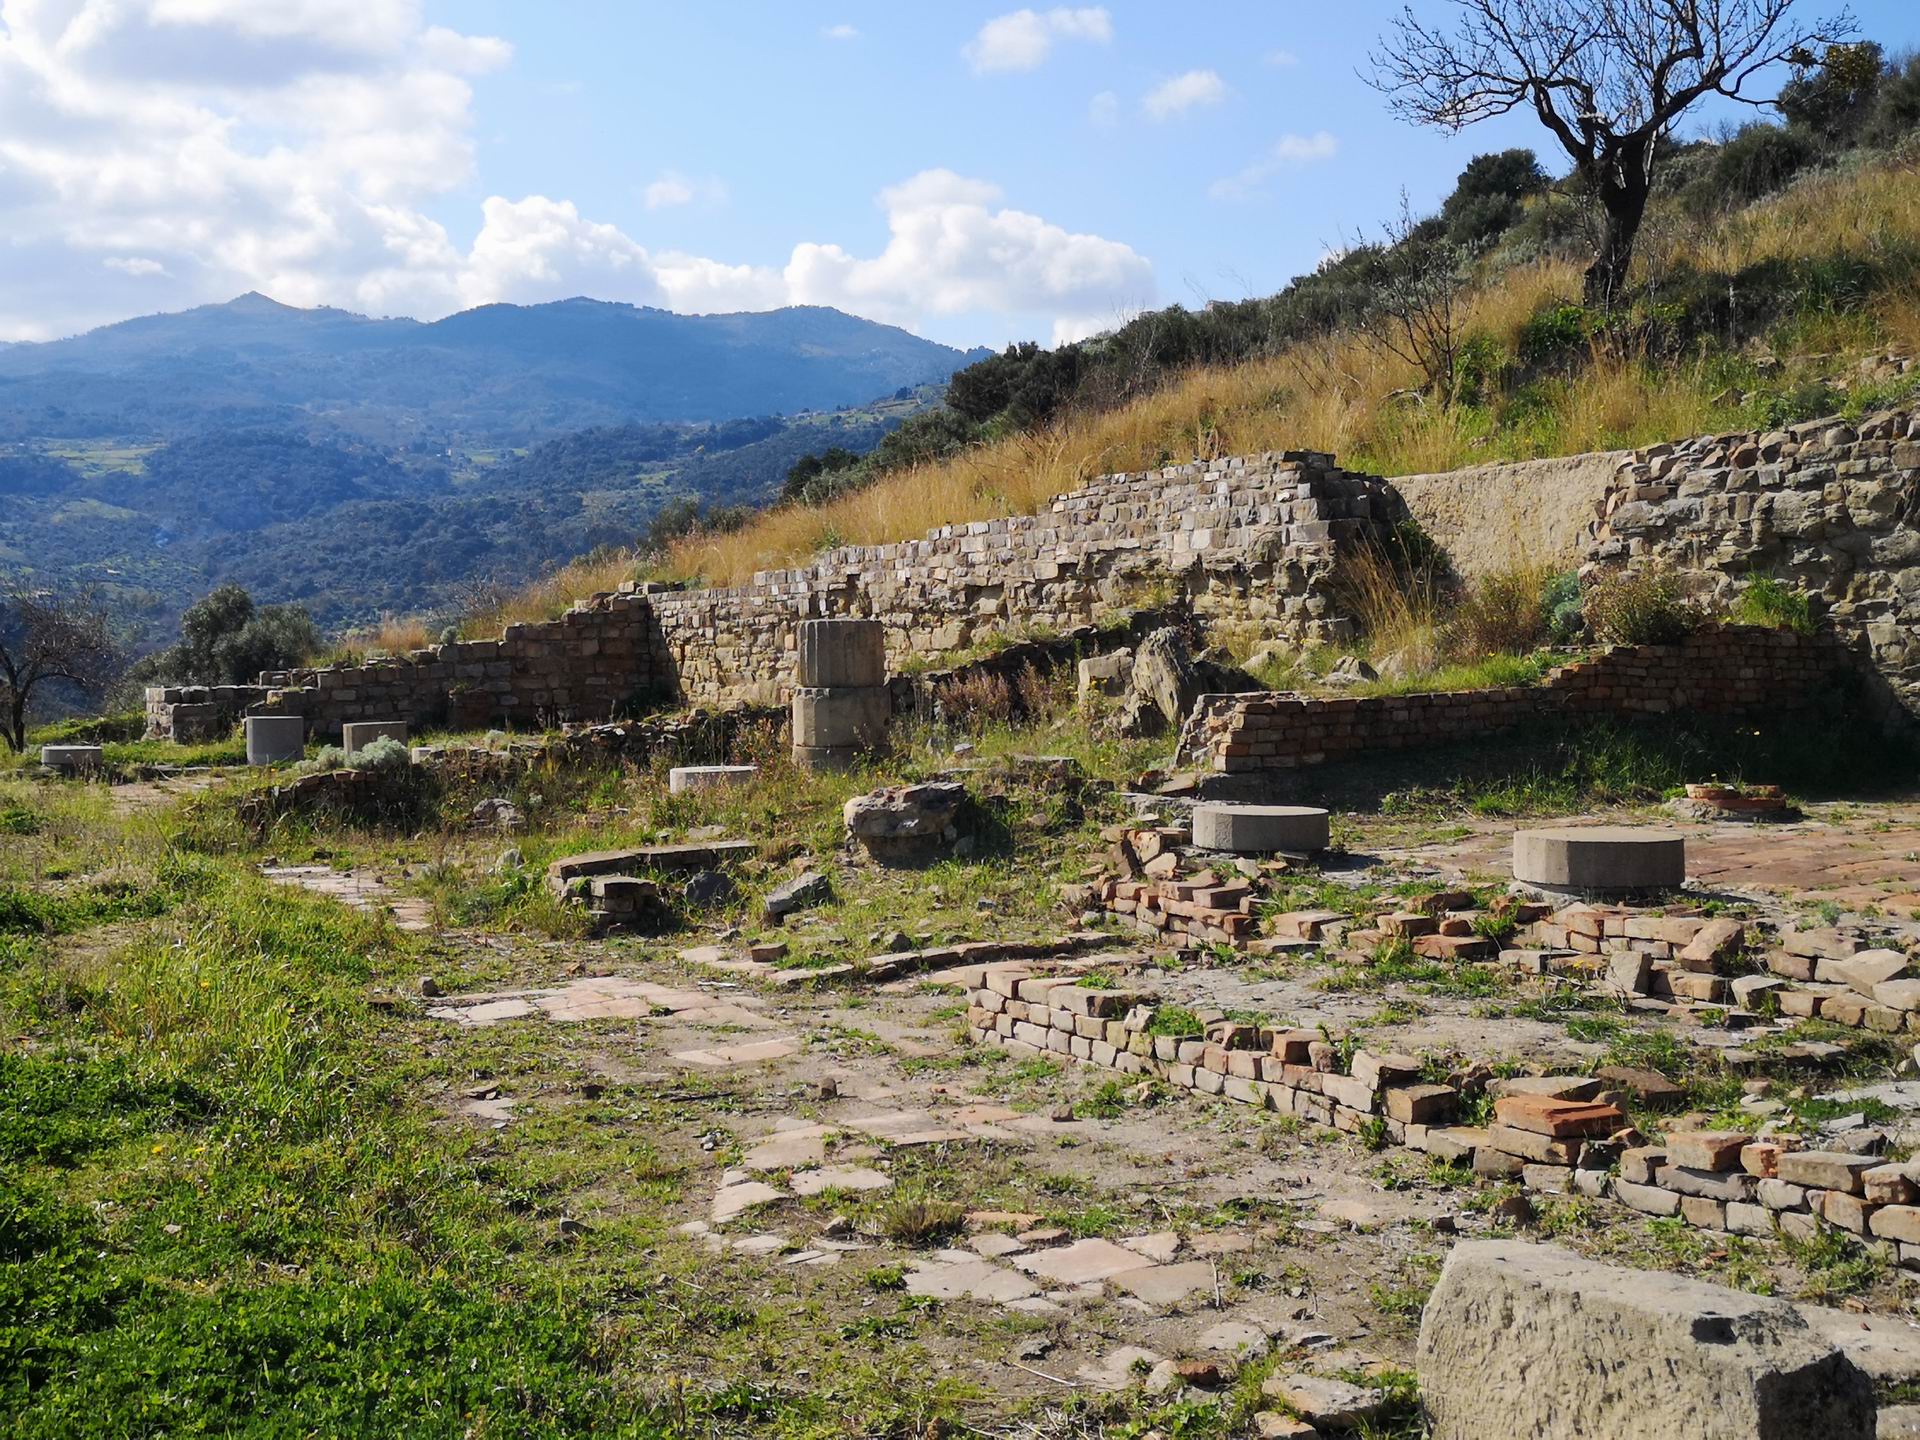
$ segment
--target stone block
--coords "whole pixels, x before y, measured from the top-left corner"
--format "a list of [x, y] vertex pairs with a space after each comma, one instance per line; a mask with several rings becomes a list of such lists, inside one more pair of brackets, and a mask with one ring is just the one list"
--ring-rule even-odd
[[1310, 853], [1326, 849], [1330, 842], [1329, 812], [1320, 808], [1298, 806], [1201, 804], [1194, 808], [1192, 820], [1193, 844], [1199, 848], [1245, 854], [1285, 852]]
[[1859, 1156], [1838, 1152], [1797, 1151], [1780, 1153], [1776, 1161], [1778, 1178], [1789, 1183], [1807, 1187], [1858, 1193], [1863, 1189], [1863, 1173], [1880, 1163], [1876, 1158]]
[[796, 751], [878, 747], [884, 743], [892, 715], [891, 696], [885, 688], [826, 688], [804, 687], [794, 690], [792, 702], [792, 742]]
[[1703, 1171], [1728, 1171], [1740, 1168], [1742, 1149], [1752, 1142], [1752, 1136], [1743, 1133], [1716, 1131], [1677, 1131], [1668, 1134], [1666, 1147], [1673, 1164]]
[[1452, 1249], [1423, 1314], [1416, 1369], [1434, 1440], [1484, 1440], [1496, 1436], [1632, 1436], [1639, 1440], [1870, 1440], [1875, 1430], [1875, 1403], [1871, 1380], [1787, 1302], [1667, 1274], [1603, 1266], [1556, 1247], [1504, 1241], [1463, 1241]]
[[804, 620], [797, 626], [796, 683], [799, 687], [854, 688], [884, 687], [886, 680], [885, 630], [880, 621], [870, 619], [838, 618]]
[[248, 765], [263, 765], [297, 762], [304, 757], [306, 723], [303, 715], [249, 716], [242, 721]]
[[759, 772], [756, 765], [702, 765], [672, 767], [669, 772], [669, 791], [674, 794], [699, 792], [720, 789], [749, 783]]
[[105, 763], [103, 746], [86, 744], [50, 744], [41, 746], [40, 763], [47, 768], [67, 773], [79, 773], [97, 770]]
[[409, 740], [409, 725], [404, 721], [396, 720], [351, 722], [342, 725], [342, 748], [349, 758], [378, 739], [391, 739], [403, 744]]
[[1619, 826], [1555, 827], [1517, 832], [1514, 837], [1513, 874], [1519, 882], [1554, 891], [1584, 894], [1626, 894], [1655, 893], [1680, 887], [1685, 879], [1684, 837], [1674, 832]]

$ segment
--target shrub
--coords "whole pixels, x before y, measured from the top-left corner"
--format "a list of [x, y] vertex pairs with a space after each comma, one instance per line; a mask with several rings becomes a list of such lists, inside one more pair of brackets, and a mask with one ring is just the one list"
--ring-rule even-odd
[[1814, 141], [1799, 131], [1757, 122], [1743, 127], [1733, 139], [1719, 149], [1702, 190], [1695, 193], [1701, 209], [1721, 208], [1748, 203], [1776, 191], [1817, 158]]
[[1751, 580], [1741, 592], [1732, 607], [1730, 617], [1735, 623], [1789, 630], [1802, 634], [1811, 634], [1815, 627], [1810, 597], [1804, 592], [1793, 589], [1776, 578], [1761, 576]]
[[358, 750], [346, 762], [351, 769], [381, 772], [404, 770], [411, 764], [410, 749], [406, 743], [389, 737], [380, 737]]
[[1521, 361], [1529, 366], [1550, 367], [1567, 365], [1585, 356], [1595, 329], [1595, 318], [1580, 304], [1557, 303], [1538, 312], [1527, 320], [1521, 329], [1516, 350]]
[[1547, 618], [1549, 639], [1556, 644], [1565, 644], [1581, 631], [1584, 623], [1581, 607], [1581, 597], [1578, 573], [1573, 570], [1549, 576], [1542, 587], [1541, 604]]
[[308, 759], [295, 766], [297, 772], [304, 774], [325, 773], [341, 769], [346, 767], [346, 758], [344, 750], [340, 746], [322, 746]]
[[1536, 648], [1547, 635], [1548, 619], [1543, 603], [1545, 572], [1538, 564], [1518, 563], [1476, 578], [1446, 622], [1444, 636], [1448, 650], [1455, 655], [1474, 658], [1495, 654], [1521, 654]]
[[1700, 616], [1682, 595], [1678, 579], [1670, 571], [1655, 567], [1614, 571], [1586, 590], [1582, 613], [1591, 632], [1604, 643], [1629, 645], [1674, 643], [1689, 634], [1697, 624]]

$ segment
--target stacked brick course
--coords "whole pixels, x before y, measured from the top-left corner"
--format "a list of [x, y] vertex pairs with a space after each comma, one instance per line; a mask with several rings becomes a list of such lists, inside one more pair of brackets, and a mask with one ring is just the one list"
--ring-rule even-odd
[[1790, 712], [1813, 705], [1848, 667], [1848, 657], [1833, 644], [1784, 630], [1708, 625], [1674, 646], [1619, 647], [1551, 672], [1539, 686], [1374, 697], [1315, 699], [1285, 692], [1216, 698], [1197, 732], [1197, 759], [1217, 771], [1237, 773], [1292, 768], [1378, 752], [1467, 740], [1542, 718], [1573, 714], [1639, 714], [1685, 712], [1713, 715]]
[[[1822, 1223], [1846, 1229], [1908, 1268], [1920, 1268], [1920, 1165], [1806, 1148], [1795, 1137], [1674, 1129], [1663, 1144], [1647, 1144], [1620, 1107], [1637, 1073], [1491, 1079], [1475, 1071], [1435, 1082], [1417, 1057], [1356, 1050], [1343, 1066], [1340, 1047], [1318, 1030], [1271, 1030], [1213, 1015], [1196, 1034], [1159, 1034], [1170, 1018], [1151, 994], [1100, 987], [1042, 965], [1000, 964], [963, 971], [969, 1037], [1026, 1056], [1056, 1056], [1255, 1106], [1462, 1165], [1489, 1179], [1512, 1179], [1537, 1192], [1609, 1199], [1648, 1215], [1678, 1218], [1695, 1227], [1758, 1236], [1814, 1237]], [[1492, 1101], [1485, 1126], [1457, 1123], [1464, 1101], [1484, 1093]]]

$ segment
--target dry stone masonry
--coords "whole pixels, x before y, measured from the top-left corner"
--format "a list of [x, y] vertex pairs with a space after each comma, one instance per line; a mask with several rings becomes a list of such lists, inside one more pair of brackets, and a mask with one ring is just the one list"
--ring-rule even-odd
[[[312, 735], [335, 736], [346, 723], [388, 719], [456, 729], [602, 720], [650, 697], [701, 703], [792, 704], [804, 657], [800, 629], [807, 620], [865, 618], [883, 629], [885, 651], [896, 658], [957, 652], [1012, 630], [1063, 631], [1086, 626], [1151, 592], [1178, 591], [1204, 621], [1247, 623], [1272, 639], [1302, 645], [1346, 640], [1354, 627], [1331, 582], [1341, 550], [1380, 538], [1406, 507], [1390, 482], [1343, 472], [1325, 454], [1287, 451], [1111, 476], [1059, 497], [1044, 512], [944, 527], [915, 542], [832, 550], [808, 567], [760, 573], [744, 587], [673, 592], [656, 585], [593, 598], [553, 622], [510, 626], [499, 640], [455, 642], [364, 665], [263, 675], [259, 686], [155, 687], [147, 692], [148, 734], [190, 741], [226, 734], [243, 715], [302, 715]], [[1920, 463], [1920, 412], [1651, 446], [1619, 463], [1586, 539], [1587, 568], [1646, 561], [1671, 563], [1695, 589], [1725, 597], [1754, 575], [1775, 575], [1814, 594], [1838, 644], [1782, 633], [1710, 628], [1677, 647], [1644, 647], [1561, 669], [1540, 688], [1322, 701], [1287, 696], [1211, 697], [1188, 747], [1220, 771], [1273, 769], [1499, 731], [1546, 712], [1772, 711], [1809, 703], [1835, 679], [1843, 647], [1871, 663], [1907, 710], [1920, 712], [1920, 651], [1911, 607], [1920, 591], [1920, 535], [1913, 523]], [[828, 700], [809, 724], [859, 729], [847, 705]], [[1535, 469], [1519, 481], [1548, 486], [1558, 471]]]
[[1818, 598], [1827, 624], [1876, 669], [1906, 711], [1920, 713], [1920, 535], [1914, 523], [1920, 499], [1920, 411], [1907, 410], [1850, 421], [1835, 417], [1771, 431], [1712, 436], [1638, 450], [1619, 469], [1588, 535], [1587, 559], [1590, 569], [1664, 562], [1686, 577], [1695, 592], [1726, 600], [1753, 577], [1773, 576]]

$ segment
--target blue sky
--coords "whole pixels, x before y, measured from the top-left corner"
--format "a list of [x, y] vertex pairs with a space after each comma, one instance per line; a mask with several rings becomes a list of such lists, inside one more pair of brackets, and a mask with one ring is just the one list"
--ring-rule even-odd
[[[13, 221], [11, 278], [0, 277], [0, 337], [36, 338], [258, 288], [290, 302], [430, 317], [485, 300], [531, 301], [578, 293], [697, 311], [827, 302], [960, 345], [1078, 336], [1141, 306], [1269, 293], [1393, 211], [1404, 186], [1417, 208], [1432, 208], [1473, 153], [1527, 143], [1558, 165], [1538, 127], [1515, 116], [1452, 137], [1400, 124], [1355, 73], [1396, 6], [1377, 0], [1067, 6], [713, 3], [476, 0], [0, 0], [0, 197]], [[1920, 43], [1920, 9], [1907, 0], [1863, 0], [1860, 31], [1895, 48]], [[1746, 113], [1726, 106], [1698, 117], [1707, 126]]]

